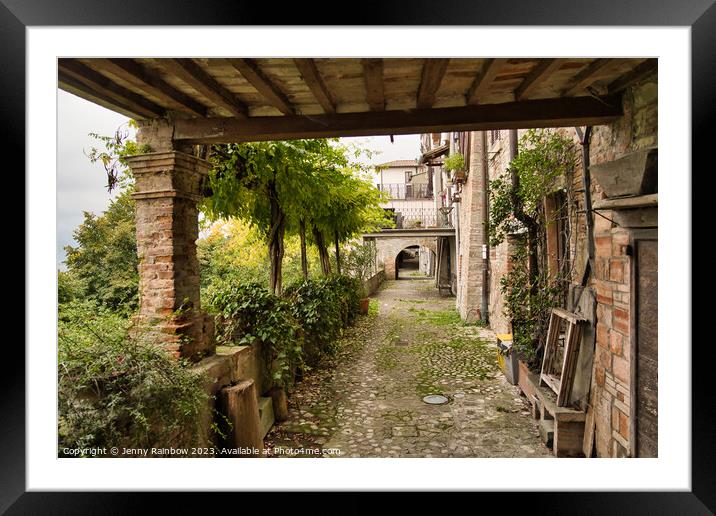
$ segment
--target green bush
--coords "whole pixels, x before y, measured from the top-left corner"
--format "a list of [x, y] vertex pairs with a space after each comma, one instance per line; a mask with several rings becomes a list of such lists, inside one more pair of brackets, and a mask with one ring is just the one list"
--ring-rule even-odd
[[218, 314], [217, 337], [219, 343], [225, 345], [260, 345], [265, 364], [276, 383], [285, 386], [290, 385], [295, 369], [303, 364], [303, 329], [294, 316], [287, 300], [274, 295], [263, 285], [256, 283], [239, 283], [227, 281], [215, 285], [209, 300], [210, 307]]
[[290, 301], [293, 313], [296, 319], [302, 326], [307, 346], [306, 353], [311, 364], [317, 362], [321, 355], [333, 353], [333, 343], [342, 330], [352, 323], [359, 310], [360, 297], [359, 290], [360, 283], [357, 279], [342, 275], [334, 275], [307, 280], [289, 286], [286, 290], [285, 295]]
[[92, 302], [72, 302], [60, 305], [58, 324], [58, 349], [59, 449], [61, 455], [64, 448], [109, 447], [190, 447], [199, 444], [201, 435], [200, 414], [207, 407], [208, 397], [203, 388], [204, 378], [173, 358], [165, 351], [140, 336], [129, 335], [130, 321]]
[[225, 345], [260, 345], [265, 363], [270, 369], [273, 379], [278, 385], [287, 386], [291, 384], [296, 370], [316, 363], [322, 355], [333, 352], [332, 345], [343, 329], [352, 323], [359, 310], [359, 280], [345, 276], [335, 275], [294, 283], [286, 288], [283, 297], [279, 297], [268, 291], [266, 287], [257, 283], [237, 283], [229, 281], [214, 285], [208, 305], [217, 313], [217, 335], [219, 342]]

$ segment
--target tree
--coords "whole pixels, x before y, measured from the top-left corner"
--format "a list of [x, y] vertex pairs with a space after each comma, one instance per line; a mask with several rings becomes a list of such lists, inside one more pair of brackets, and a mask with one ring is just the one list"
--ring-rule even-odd
[[305, 247], [308, 228], [318, 249], [324, 275], [331, 271], [326, 243], [337, 237], [343, 240], [358, 231], [358, 227], [382, 215], [383, 211], [379, 207], [380, 195], [367, 180], [358, 176], [348, 157], [348, 147], [336, 145], [336, 140], [317, 139], [306, 140], [248, 143], [214, 146], [211, 158], [214, 166], [209, 174], [208, 193], [202, 208], [213, 219], [237, 217], [258, 228], [265, 236], [270, 262], [269, 286], [272, 292], [279, 295], [282, 290], [282, 262], [284, 254], [284, 239], [287, 234], [298, 234], [303, 242], [302, 260], [304, 276], [308, 274]]
[[358, 171], [350, 169], [343, 169], [333, 177], [333, 182], [329, 185], [330, 199], [320, 214], [314, 220], [314, 224], [325, 240], [331, 239], [334, 243], [336, 251], [336, 259], [337, 273], [341, 272], [340, 244], [356, 236], [360, 233], [382, 227], [389, 223], [389, 219], [384, 210], [379, 205], [384, 199], [384, 194], [375, 188], [370, 181]]
[[128, 313], [136, 309], [138, 302], [138, 282], [135, 222], [135, 203], [131, 196], [132, 188], [127, 188], [114, 199], [104, 213], [98, 216], [84, 211], [84, 221], [73, 231], [74, 238], [78, 245], [65, 247], [68, 272], [80, 282], [82, 297], [91, 299], [113, 311]]

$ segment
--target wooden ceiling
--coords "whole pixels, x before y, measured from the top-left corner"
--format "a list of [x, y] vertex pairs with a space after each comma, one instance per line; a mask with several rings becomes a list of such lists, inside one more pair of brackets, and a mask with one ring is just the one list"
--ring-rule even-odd
[[75, 58], [58, 60], [59, 88], [135, 119], [170, 118], [175, 122], [175, 138], [199, 143], [312, 137], [410, 133], [454, 130], [600, 124], [616, 119], [622, 113], [618, 95], [629, 85], [656, 71], [657, 59], [585, 58], [538, 59], [534, 58], [388, 58], [384, 59], [334, 58], [297, 59], [285, 58]]

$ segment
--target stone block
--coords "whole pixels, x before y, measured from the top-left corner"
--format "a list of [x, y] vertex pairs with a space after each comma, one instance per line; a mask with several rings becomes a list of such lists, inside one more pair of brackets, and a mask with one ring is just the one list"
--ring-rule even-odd
[[554, 435], [555, 421], [553, 420], [547, 420], [541, 419], [539, 425], [539, 434], [542, 441], [547, 447], [552, 448]]
[[231, 424], [231, 428], [228, 434], [227, 444], [231, 447], [243, 450], [240, 456], [261, 456], [263, 449], [263, 437], [261, 433], [261, 423], [255, 385], [253, 380], [245, 380], [236, 385], [224, 388], [220, 390], [221, 411]]
[[270, 397], [261, 397], [258, 402], [259, 415], [260, 421], [260, 434], [263, 439], [265, 437], [273, 425], [275, 421], [272, 398]]

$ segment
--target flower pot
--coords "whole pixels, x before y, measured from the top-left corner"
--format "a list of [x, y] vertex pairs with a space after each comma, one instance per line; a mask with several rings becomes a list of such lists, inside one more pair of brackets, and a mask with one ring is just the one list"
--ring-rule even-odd
[[363, 316], [364, 315], [368, 314], [369, 308], [370, 299], [368, 298], [362, 298], [360, 301], [360, 312]]

